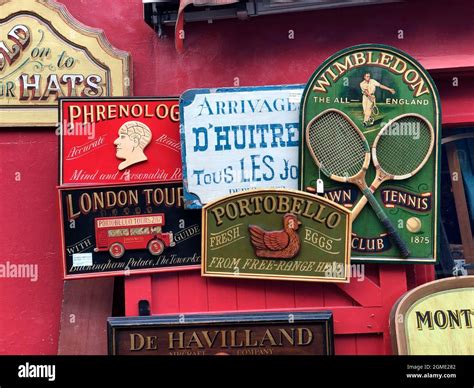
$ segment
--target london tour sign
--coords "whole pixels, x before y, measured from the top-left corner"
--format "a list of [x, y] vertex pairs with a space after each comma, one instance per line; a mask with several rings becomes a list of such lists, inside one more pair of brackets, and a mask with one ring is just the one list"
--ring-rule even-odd
[[161, 182], [131, 185], [121, 185], [61, 187], [58, 191], [59, 199], [64, 278], [67, 279], [106, 276], [110, 276], [192, 269], [199, 269], [201, 254], [200, 237], [201, 223], [201, 213], [196, 210], [184, 211], [182, 193], [182, 182]]

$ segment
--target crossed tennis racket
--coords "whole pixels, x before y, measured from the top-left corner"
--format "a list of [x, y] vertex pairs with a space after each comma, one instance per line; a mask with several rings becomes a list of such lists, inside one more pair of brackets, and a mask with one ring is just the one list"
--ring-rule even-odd
[[[306, 130], [306, 142], [311, 155], [315, 162], [323, 173], [331, 179], [340, 182], [348, 182], [357, 185], [364, 195], [352, 210], [352, 220], [354, 221], [368, 201], [390, 237], [397, 246], [405, 259], [410, 255], [409, 249], [376, 199], [374, 193], [381, 184], [388, 180], [404, 180], [416, 174], [426, 163], [433, 149], [434, 143], [434, 131], [430, 123], [420, 115], [412, 113], [400, 115], [386, 124], [379, 132], [373, 143], [371, 151], [364, 135], [350, 118], [341, 111], [334, 109], [328, 109], [313, 118], [308, 124]], [[419, 136], [402, 136], [389, 133], [395, 124], [402, 126], [419, 124]], [[376, 170], [376, 177], [369, 188], [365, 178], [371, 158], [371, 152], [374, 166]], [[314, 188], [308, 186], [307, 191], [315, 192]]]

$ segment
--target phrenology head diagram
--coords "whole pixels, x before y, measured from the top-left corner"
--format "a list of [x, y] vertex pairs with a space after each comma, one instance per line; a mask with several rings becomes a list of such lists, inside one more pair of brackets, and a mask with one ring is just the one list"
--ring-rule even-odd
[[119, 164], [118, 168], [120, 171], [130, 166], [147, 160], [148, 159], [144, 152], [145, 149], [151, 141], [152, 137], [151, 131], [147, 125], [137, 121], [128, 121], [121, 126], [118, 131], [118, 136], [113, 143], [116, 147], [116, 157], [119, 159], [125, 159]]

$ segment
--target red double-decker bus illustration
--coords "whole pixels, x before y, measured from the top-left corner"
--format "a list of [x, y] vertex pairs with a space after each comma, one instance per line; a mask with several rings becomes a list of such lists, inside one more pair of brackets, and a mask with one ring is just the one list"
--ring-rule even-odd
[[152, 255], [157, 256], [161, 254], [166, 247], [174, 247], [173, 232], [162, 232], [162, 228], [165, 224], [165, 217], [163, 213], [154, 214], [114, 217], [101, 217], [95, 219], [95, 227], [96, 243], [95, 252], [104, 251], [108, 251], [113, 258], [121, 258], [124, 254], [126, 250], [132, 250], [147, 249]]

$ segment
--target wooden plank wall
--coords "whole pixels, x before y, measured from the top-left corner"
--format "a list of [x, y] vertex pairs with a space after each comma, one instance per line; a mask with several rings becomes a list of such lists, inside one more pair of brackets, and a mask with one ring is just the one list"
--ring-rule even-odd
[[335, 346], [336, 354], [391, 354], [388, 322], [391, 308], [395, 302], [407, 289], [406, 266], [385, 266], [371, 265], [365, 267], [365, 280], [360, 282], [353, 278], [350, 284], [346, 285], [315, 283], [249, 280], [245, 279], [231, 279], [203, 278], [198, 271], [187, 271], [130, 277], [125, 281], [126, 309], [126, 316], [138, 316], [138, 301], [145, 299], [149, 300], [152, 315], [218, 312], [270, 311], [320, 310], [330, 310], [334, 312]]

